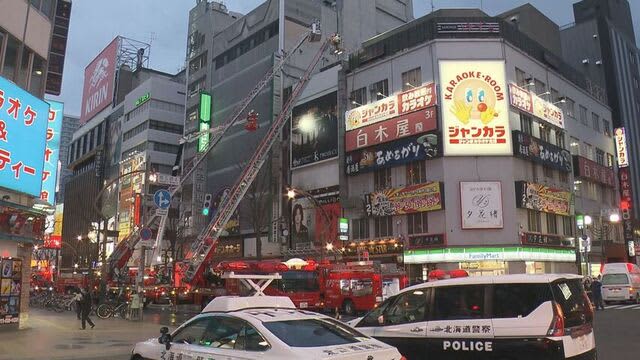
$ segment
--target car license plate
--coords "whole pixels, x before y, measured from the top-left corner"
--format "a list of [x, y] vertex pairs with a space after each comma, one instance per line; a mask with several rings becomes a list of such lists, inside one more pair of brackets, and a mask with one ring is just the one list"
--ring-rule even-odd
[[300, 308], [306, 308], [308, 307], [308, 303], [306, 302], [301, 302], [300, 304]]

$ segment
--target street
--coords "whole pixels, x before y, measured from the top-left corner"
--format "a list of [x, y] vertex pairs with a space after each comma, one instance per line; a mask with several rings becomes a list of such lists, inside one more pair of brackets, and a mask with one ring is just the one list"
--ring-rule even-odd
[[[53, 360], [81, 359], [92, 360], [122, 360], [129, 359], [129, 355], [134, 343], [150, 338], [159, 336], [160, 326], [169, 326], [171, 330], [197, 313], [192, 310], [180, 308], [177, 314], [173, 314], [166, 308], [157, 307], [146, 310], [144, 322], [133, 322], [115, 318], [104, 320], [93, 318], [97, 326], [91, 330], [80, 330], [80, 324], [73, 313], [67, 312], [61, 314], [38, 309], [32, 310], [30, 314], [31, 329], [4, 334], [0, 342], [0, 360], [29, 360], [42, 359], [44, 354], [48, 354], [45, 358]], [[640, 305], [612, 305], [606, 310], [596, 312], [595, 329], [599, 359], [608, 360], [629, 360], [637, 358], [640, 348], [637, 325], [640, 320]]]

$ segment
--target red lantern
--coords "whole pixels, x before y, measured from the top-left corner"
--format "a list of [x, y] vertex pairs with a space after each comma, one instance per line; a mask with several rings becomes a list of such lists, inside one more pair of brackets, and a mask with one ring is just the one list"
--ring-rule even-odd
[[251, 110], [247, 115], [247, 121], [245, 127], [246, 131], [256, 131], [258, 128], [258, 113], [253, 110]]

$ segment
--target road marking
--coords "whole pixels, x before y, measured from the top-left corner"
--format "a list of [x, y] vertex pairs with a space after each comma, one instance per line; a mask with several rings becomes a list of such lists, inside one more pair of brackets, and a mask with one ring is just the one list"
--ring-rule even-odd
[[620, 307], [623, 305], [612, 305], [608, 306], [605, 306], [605, 309], [615, 309]]
[[637, 304], [632, 304], [634, 305], [629, 305], [623, 306], [617, 309], [625, 309], [632, 308], [638, 306]]

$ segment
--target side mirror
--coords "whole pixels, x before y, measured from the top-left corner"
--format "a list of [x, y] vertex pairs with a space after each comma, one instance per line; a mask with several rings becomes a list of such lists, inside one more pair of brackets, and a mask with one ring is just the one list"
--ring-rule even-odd
[[158, 340], [160, 344], [164, 344], [167, 351], [170, 350], [171, 346], [172, 337], [171, 336], [168, 332], [169, 332], [168, 327], [163, 327], [160, 329], [161, 335]]
[[377, 319], [379, 325], [384, 325], [385, 321], [384, 323], [384, 315], [380, 315]]

